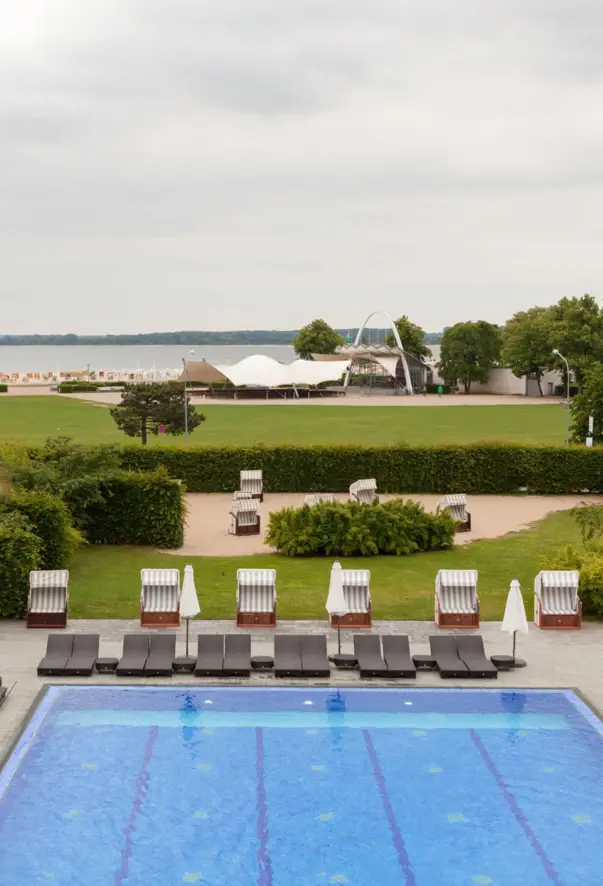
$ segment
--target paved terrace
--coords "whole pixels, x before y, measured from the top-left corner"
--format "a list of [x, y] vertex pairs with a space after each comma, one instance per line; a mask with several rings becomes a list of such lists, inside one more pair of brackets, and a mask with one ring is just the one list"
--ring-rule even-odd
[[[497, 680], [442, 680], [436, 672], [420, 671], [416, 680], [361, 680], [357, 671], [332, 671], [330, 684], [334, 686], [385, 685], [428, 687], [487, 686], [501, 689], [524, 688], [572, 688], [578, 690], [593, 707], [603, 710], [603, 625], [588, 623], [579, 631], [542, 631], [531, 625], [529, 636], [519, 635], [517, 654], [527, 660], [528, 666], [520, 670], [500, 673]], [[46, 683], [66, 683], [66, 679], [37, 678], [36, 668], [45, 651], [48, 630], [26, 629], [23, 622], [0, 622], [0, 675], [10, 692], [0, 711], [0, 761], [9, 750], [39, 692]], [[175, 675], [167, 679], [134, 679], [95, 674], [89, 678], [70, 678], [69, 683], [99, 684], [171, 684], [175, 685], [244, 684], [268, 686], [275, 685], [325, 685], [326, 681], [277, 680], [273, 674], [252, 674], [249, 679], [198, 679], [191, 675]], [[116, 620], [77, 620], [68, 624], [71, 632], [95, 632], [101, 635], [101, 656], [120, 656], [124, 633], [140, 631], [138, 621]], [[412, 653], [429, 653], [428, 636], [439, 631], [432, 622], [374, 622], [373, 633], [406, 633], [410, 636]], [[277, 630], [282, 633], [328, 633], [328, 654], [337, 653], [337, 631], [329, 629], [323, 621], [280, 621]], [[480, 628], [488, 655], [511, 652], [511, 638], [500, 631], [500, 622], [484, 622]], [[241, 632], [231, 621], [194, 621], [191, 627], [191, 648], [196, 651], [196, 633]], [[252, 637], [252, 654], [272, 654], [274, 631], [247, 629]], [[352, 651], [352, 632], [342, 631], [342, 651]], [[185, 627], [178, 630], [177, 654], [184, 654]]]

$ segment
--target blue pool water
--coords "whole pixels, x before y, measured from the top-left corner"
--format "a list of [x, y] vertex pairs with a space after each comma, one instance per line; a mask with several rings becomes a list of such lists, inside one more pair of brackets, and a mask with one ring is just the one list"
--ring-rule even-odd
[[536, 886], [601, 886], [603, 882], [603, 731], [600, 721], [569, 691], [533, 691], [378, 689], [303, 689], [50, 687], [0, 775], [0, 885], [5, 886], [246, 886]]

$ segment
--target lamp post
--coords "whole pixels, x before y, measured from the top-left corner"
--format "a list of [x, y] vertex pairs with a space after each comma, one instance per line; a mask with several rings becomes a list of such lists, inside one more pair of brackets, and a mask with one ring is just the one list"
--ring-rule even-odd
[[[185, 444], [188, 448], [189, 443], [188, 420], [188, 410], [187, 387], [187, 358], [182, 356], [184, 383], [184, 415], [185, 437]], [[191, 356], [194, 355], [194, 349], [191, 349], [189, 353]]]
[[566, 365], [566, 445], [569, 445], [570, 421], [570, 367], [567, 358], [561, 354], [559, 350], [555, 348], [552, 353], [564, 361]]

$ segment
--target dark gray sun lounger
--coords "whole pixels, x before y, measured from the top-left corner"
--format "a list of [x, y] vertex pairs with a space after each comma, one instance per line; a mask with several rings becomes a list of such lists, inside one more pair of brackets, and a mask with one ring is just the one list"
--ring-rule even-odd
[[499, 672], [493, 663], [486, 657], [484, 649], [483, 639], [481, 635], [467, 635], [458, 637], [458, 654], [461, 659], [469, 669], [469, 676], [472, 678], [497, 678]]
[[311, 677], [330, 677], [330, 669], [327, 652], [326, 636], [316, 635], [304, 635], [300, 637], [301, 643], [301, 651], [302, 671], [304, 676]]
[[145, 675], [145, 665], [149, 655], [149, 634], [137, 633], [135, 634], [126, 634], [124, 637], [122, 657], [117, 666], [116, 673], [119, 676], [139, 676], [141, 677]]
[[301, 655], [301, 644], [299, 635], [276, 635], [274, 639], [274, 668], [276, 677], [299, 677], [303, 676], [303, 671]]
[[162, 676], [171, 676], [173, 667], [173, 662], [175, 657], [176, 639], [176, 635], [152, 634], [150, 637], [149, 654], [144, 667], [144, 675], [157, 677]]
[[225, 634], [224, 676], [249, 676], [251, 668], [251, 637], [246, 634]]
[[354, 635], [353, 639], [354, 645], [354, 653], [357, 658], [361, 677], [385, 677], [389, 676], [388, 667], [381, 654], [381, 648], [380, 637], [375, 635]]
[[100, 634], [75, 634], [73, 638], [73, 647], [72, 654], [68, 661], [63, 674], [69, 676], [89, 676], [92, 672], [99, 654]]
[[220, 634], [210, 634], [206, 635], [200, 634], [198, 638], [197, 660], [195, 666], [195, 676], [209, 676], [216, 677], [223, 676], [224, 648], [224, 635]]
[[72, 655], [74, 635], [62, 633], [60, 634], [55, 633], [48, 636], [46, 654], [38, 666], [37, 673], [41, 676], [64, 676], [67, 664]]
[[438, 635], [429, 637], [432, 658], [435, 659], [437, 667], [442, 678], [460, 678], [469, 676], [469, 670], [463, 661], [458, 657], [458, 640], [457, 636], [442, 636]]
[[383, 654], [390, 676], [406, 678], [416, 678], [416, 668], [414, 664], [410, 653], [409, 640], [408, 635], [384, 635], [382, 638]]

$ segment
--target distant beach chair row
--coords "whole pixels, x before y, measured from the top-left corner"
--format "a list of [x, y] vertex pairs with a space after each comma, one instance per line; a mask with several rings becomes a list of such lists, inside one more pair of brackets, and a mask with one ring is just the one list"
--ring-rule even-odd
[[[574, 571], [540, 571], [534, 581], [534, 623], [542, 629], [580, 629], [582, 622], [582, 608], [579, 596], [579, 573]], [[439, 570], [435, 583], [435, 623], [442, 628], [477, 628], [480, 623], [480, 603], [477, 591], [478, 574], [477, 570]], [[238, 569], [237, 574], [236, 599], [236, 622], [238, 626], [275, 627], [277, 620], [276, 569]], [[180, 625], [180, 573], [178, 569], [142, 569], [141, 574], [141, 598], [140, 621], [142, 627], [176, 627]], [[69, 576], [68, 570], [31, 572], [26, 625], [33, 628], [66, 628], [68, 618]], [[340, 626], [348, 628], [370, 628], [372, 623], [372, 606], [369, 570], [342, 570], [343, 590], [348, 612], [340, 618]], [[331, 620], [332, 627], [338, 626], [334, 615]]]

